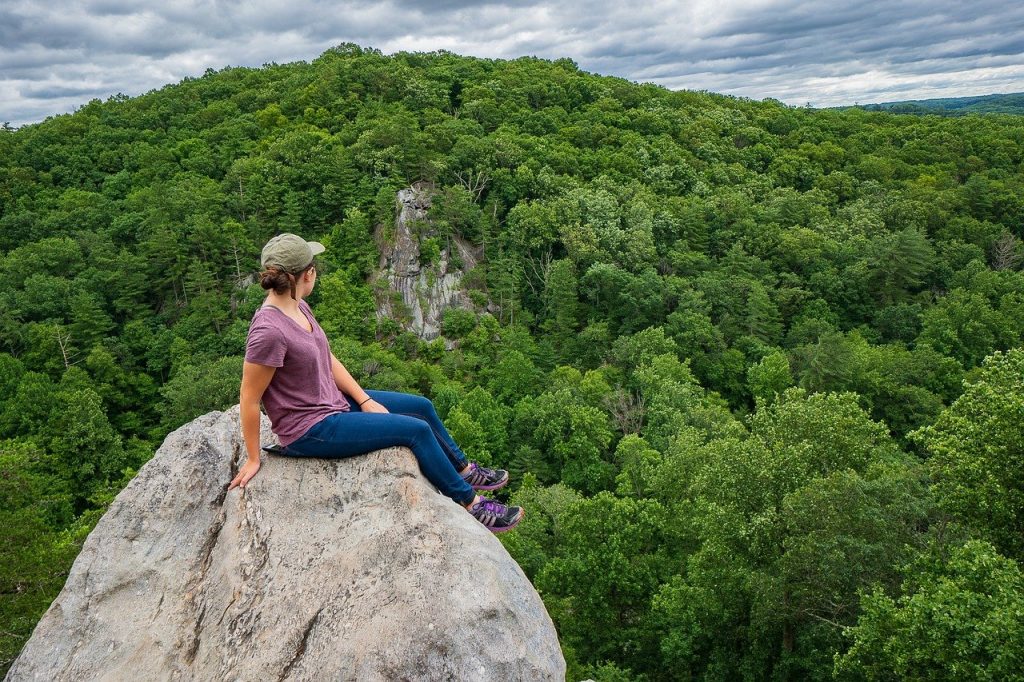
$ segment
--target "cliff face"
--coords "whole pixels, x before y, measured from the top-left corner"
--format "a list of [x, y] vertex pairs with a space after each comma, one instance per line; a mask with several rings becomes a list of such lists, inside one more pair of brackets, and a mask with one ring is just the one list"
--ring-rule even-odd
[[[87, 539], [64, 587], [7, 675], [7, 680], [364, 680], [563, 679], [565, 667], [554, 628], [537, 593], [498, 541], [460, 506], [438, 494], [421, 475], [410, 451], [399, 447], [341, 461], [264, 456], [262, 468], [246, 489], [224, 490], [243, 456], [237, 407], [225, 413], [210, 413], [175, 431], [118, 497]], [[264, 421], [264, 443], [272, 439]]]
[[428, 216], [431, 203], [431, 187], [424, 183], [418, 183], [397, 193], [397, 213], [393, 230], [378, 226], [375, 237], [381, 255], [377, 280], [377, 317], [398, 320], [409, 330], [428, 341], [439, 337], [443, 312], [450, 307], [471, 307], [467, 299], [460, 289], [460, 283], [464, 272], [476, 265], [479, 259], [475, 248], [464, 240], [454, 235], [441, 246], [436, 262], [421, 263], [420, 240], [434, 235]]

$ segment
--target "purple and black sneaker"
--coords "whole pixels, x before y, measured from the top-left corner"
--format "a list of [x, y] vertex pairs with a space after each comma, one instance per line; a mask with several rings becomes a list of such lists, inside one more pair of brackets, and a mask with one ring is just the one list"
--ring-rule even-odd
[[495, 501], [482, 498], [469, 509], [472, 515], [486, 527], [494, 533], [508, 531], [517, 525], [524, 516], [525, 512], [521, 507], [507, 506]]
[[465, 471], [461, 472], [461, 476], [474, 490], [483, 491], [491, 491], [499, 489], [505, 486], [509, 480], [509, 476], [507, 471], [499, 469], [491, 469], [479, 466], [474, 462], [470, 462], [468, 467]]

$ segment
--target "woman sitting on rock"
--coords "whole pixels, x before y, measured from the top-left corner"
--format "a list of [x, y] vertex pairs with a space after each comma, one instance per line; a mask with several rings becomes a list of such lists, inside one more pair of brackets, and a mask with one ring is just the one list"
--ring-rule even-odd
[[255, 312], [249, 329], [240, 392], [242, 433], [249, 458], [227, 488], [244, 487], [260, 468], [260, 401], [265, 407], [284, 455], [335, 458], [349, 457], [392, 446], [406, 446], [412, 450], [425, 477], [445, 495], [459, 503], [494, 533], [509, 530], [522, 519], [524, 511], [478, 496], [475, 491], [497, 490], [508, 483], [507, 471], [487, 469], [467, 460], [446, 430], [429, 399], [411, 394], [363, 389], [330, 350], [326, 336], [304, 299], [313, 290], [316, 280], [315, 255], [324, 251], [325, 246], [288, 233], [272, 238], [262, 250], [261, 286], [269, 291], [264, 305]]

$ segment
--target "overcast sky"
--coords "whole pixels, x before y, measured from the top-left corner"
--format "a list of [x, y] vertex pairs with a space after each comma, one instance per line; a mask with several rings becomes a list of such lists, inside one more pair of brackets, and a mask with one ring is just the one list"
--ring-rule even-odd
[[883, 0], [874, 1], [716, 0], [625, 2], [618, 0], [441, 0], [329, 1], [315, 0], [163, 0], [154, 3], [123, 0], [0, 0], [0, 121], [20, 125], [71, 111], [94, 97], [104, 99], [118, 93], [136, 95], [211, 69], [313, 59], [331, 46], [347, 41], [389, 52], [447, 50], [461, 54], [500, 58], [530, 55], [554, 59], [568, 56], [588, 71], [660, 84], [673, 89], [699, 89], [759, 99], [772, 97], [790, 104], [819, 106], [1024, 91], [1024, 3], [978, 0], [974, 2]]

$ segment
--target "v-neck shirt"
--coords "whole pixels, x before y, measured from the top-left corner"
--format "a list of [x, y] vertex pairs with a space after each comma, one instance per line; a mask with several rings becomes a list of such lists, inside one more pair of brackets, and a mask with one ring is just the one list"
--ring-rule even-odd
[[331, 367], [331, 354], [326, 336], [306, 302], [299, 300], [299, 309], [312, 326], [309, 332], [280, 308], [268, 304], [258, 309], [253, 316], [247, 337], [245, 361], [277, 368], [261, 399], [271, 421], [272, 429], [284, 447], [298, 439], [311, 427], [330, 414], [350, 411], [350, 405], [335, 383]]
[[308, 330], [297, 321], [285, 311], [279, 307], [265, 302], [262, 307], [265, 308], [270, 308], [279, 311], [294, 322], [302, 329], [308, 333], [313, 333], [313, 319], [304, 312], [301, 307], [298, 308], [299, 312], [310, 326]]

